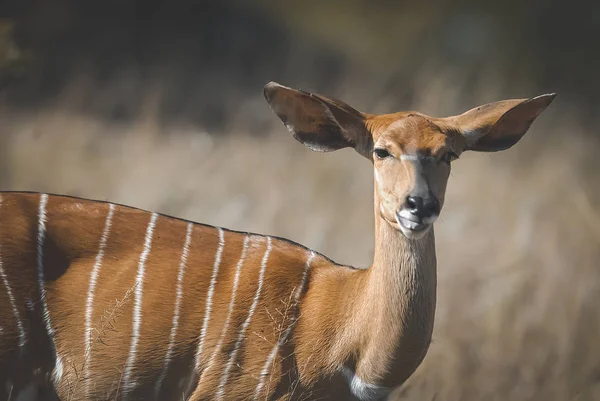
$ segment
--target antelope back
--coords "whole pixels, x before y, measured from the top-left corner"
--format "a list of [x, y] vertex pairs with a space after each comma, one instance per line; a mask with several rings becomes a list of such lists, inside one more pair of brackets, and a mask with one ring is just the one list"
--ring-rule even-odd
[[274, 392], [274, 384], [289, 372], [281, 363], [293, 353], [291, 338], [301, 303], [315, 269], [329, 265], [329, 261], [305, 248], [281, 239], [231, 231], [194, 223], [123, 206], [74, 198], [26, 193], [1, 193], [0, 198], [0, 313], [2, 331], [0, 337], [0, 376], [16, 393], [30, 382], [51, 382], [61, 399], [181, 399], [193, 393], [196, 398], [231, 399], [242, 394]]

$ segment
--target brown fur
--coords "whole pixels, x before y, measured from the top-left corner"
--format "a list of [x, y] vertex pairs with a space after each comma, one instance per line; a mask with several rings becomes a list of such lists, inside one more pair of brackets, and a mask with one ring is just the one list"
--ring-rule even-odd
[[[338, 101], [269, 83], [264, 93], [278, 115], [291, 127], [296, 138], [316, 150], [327, 151], [349, 146], [373, 161], [379, 178], [375, 185], [375, 252], [373, 265], [366, 271], [339, 265], [315, 253], [303, 288], [302, 279], [312, 251], [286, 240], [274, 238], [260, 298], [230, 371], [223, 399], [252, 399], [268, 357], [278, 342], [279, 349], [267, 373], [258, 400], [352, 399], [351, 392], [341, 370], [348, 369], [367, 383], [391, 388], [402, 384], [423, 360], [431, 339], [436, 301], [436, 264], [433, 229], [418, 239], [409, 239], [399, 231], [392, 213], [403, 201], [414, 182], [418, 170], [396, 158], [408, 152], [438, 159], [422, 172], [442, 203], [450, 167], [438, 162], [445, 153], [477, 148], [480, 139], [493, 135], [482, 147], [505, 146], [512, 133], [520, 138], [540, 109], [539, 101], [514, 101], [483, 107], [483, 114], [472, 110], [459, 117], [436, 119], [417, 113], [399, 113], [380, 116], [363, 114]], [[0, 260], [14, 294], [28, 342], [19, 348], [17, 326], [4, 284], [0, 283], [0, 384], [11, 384], [14, 395], [33, 381], [55, 389], [61, 400], [83, 399], [88, 387], [90, 399], [155, 399], [155, 384], [162, 370], [171, 331], [178, 271], [189, 222], [162, 215], [158, 216], [145, 268], [139, 341], [132, 377], [137, 386], [130, 392], [123, 394], [123, 371], [129, 354], [137, 270], [151, 213], [124, 206], [116, 206], [95, 291], [91, 354], [85, 353], [85, 311], [90, 279], [109, 208], [107, 203], [60, 196], [48, 196], [43, 260], [48, 311], [54, 328], [56, 351], [64, 363], [64, 374], [55, 387], [49, 378], [56, 364], [51, 340], [44, 327], [36, 269], [39, 193], [0, 193]], [[258, 277], [267, 246], [268, 237], [225, 230], [222, 259], [217, 278], [210, 318], [198, 372], [193, 365], [206, 309], [206, 302], [219, 240], [219, 229], [194, 223], [184, 278], [179, 322], [172, 361], [158, 396], [159, 400], [202, 400], [213, 399], [258, 287]], [[245, 238], [249, 238], [231, 319], [220, 350], [216, 348], [228, 313], [235, 273]], [[380, 161], [372, 156], [373, 147], [386, 147], [394, 158]]]

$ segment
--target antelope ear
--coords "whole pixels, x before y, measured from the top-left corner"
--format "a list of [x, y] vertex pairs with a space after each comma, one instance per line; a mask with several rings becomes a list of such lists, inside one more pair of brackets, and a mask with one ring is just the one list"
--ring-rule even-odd
[[509, 100], [491, 103], [477, 107], [458, 116], [449, 118], [451, 125], [463, 135], [466, 141], [466, 150], [493, 152], [508, 149], [518, 142], [525, 134], [533, 122], [557, 95], [553, 94], [546, 94], [529, 99], [523, 99]]
[[365, 115], [346, 104], [338, 100], [307, 92], [286, 87], [274, 82], [269, 82], [264, 88], [264, 96], [274, 112], [282, 121], [295, 138], [312, 150], [320, 152], [328, 152], [352, 146], [358, 153], [372, 160], [372, 137], [365, 125]]

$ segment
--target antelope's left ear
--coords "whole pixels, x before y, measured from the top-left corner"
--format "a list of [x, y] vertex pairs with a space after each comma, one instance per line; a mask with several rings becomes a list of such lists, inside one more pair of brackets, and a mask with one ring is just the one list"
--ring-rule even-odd
[[466, 141], [465, 150], [492, 152], [508, 149], [518, 142], [525, 134], [533, 122], [557, 95], [553, 94], [546, 94], [529, 99], [523, 99], [509, 100], [491, 103], [477, 107], [458, 116], [445, 119], [449, 123], [463, 135]]

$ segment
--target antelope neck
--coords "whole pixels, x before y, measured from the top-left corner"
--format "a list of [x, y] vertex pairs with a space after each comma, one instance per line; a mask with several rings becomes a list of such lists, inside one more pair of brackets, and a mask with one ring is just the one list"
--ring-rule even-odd
[[401, 384], [416, 368], [424, 357], [430, 342], [434, 319], [436, 296], [436, 261], [433, 228], [421, 239], [413, 240], [407, 238], [382, 218], [379, 212], [380, 208], [377, 192], [375, 198], [375, 248], [373, 265], [365, 272], [366, 284], [360, 297], [361, 306], [356, 309], [361, 315], [357, 316], [357, 322], [362, 322], [363, 327], [362, 331], [363, 339], [355, 366], [355, 373], [365, 382], [392, 387]]

